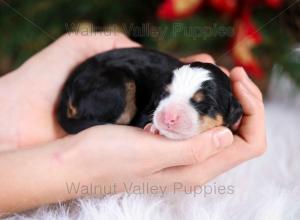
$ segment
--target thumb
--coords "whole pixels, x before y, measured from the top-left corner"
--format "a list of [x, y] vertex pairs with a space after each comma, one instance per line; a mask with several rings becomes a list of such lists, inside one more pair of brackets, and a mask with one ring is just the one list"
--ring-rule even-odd
[[160, 169], [174, 166], [187, 165], [197, 164], [202, 162], [213, 155], [218, 153], [228, 146], [232, 144], [233, 140], [233, 135], [231, 131], [227, 128], [223, 127], [218, 127], [205, 132], [198, 135], [190, 139], [181, 141], [171, 141], [167, 143], [167, 146], [160, 146], [160, 151], [161, 151], [159, 155], [163, 155], [164, 159], [158, 158], [157, 159], [159, 163]]

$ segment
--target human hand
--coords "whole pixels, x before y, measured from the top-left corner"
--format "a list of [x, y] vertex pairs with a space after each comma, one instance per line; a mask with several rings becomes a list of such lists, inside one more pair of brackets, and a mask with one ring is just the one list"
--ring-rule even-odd
[[[236, 135], [233, 136], [229, 129], [220, 127], [212, 129], [187, 140], [181, 141], [169, 140], [163, 137], [146, 132], [141, 129], [126, 126], [108, 125], [92, 127], [76, 135], [69, 136], [50, 143], [43, 147], [0, 154], [3, 172], [6, 171], [6, 177], [3, 182], [5, 194], [10, 200], [2, 199], [4, 210], [13, 211], [35, 207], [42, 204], [56, 202], [74, 198], [81, 195], [70, 195], [66, 190], [65, 185], [66, 181], [78, 181], [82, 183], [96, 183], [103, 186], [117, 183], [139, 183], [146, 181], [152, 184], [169, 186], [176, 182], [191, 185], [203, 184], [220, 174], [242, 162], [262, 154], [266, 148], [264, 117], [264, 109], [261, 94], [242, 69], [236, 67], [230, 74], [234, 93], [242, 105], [245, 114]], [[0, 121], [4, 129], [0, 130], [0, 138], [4, 137], [20, 146], [36, 144], [55, 139], [64, 135], [57, 127], [54, 116], [54, 107], [60, 89], [68, 74], [78, 63], [102, 50], [110, 49], [123, 46], [114, 44], [118, 37], [108, 40], [111, 46], [100, 44], [96, 50], [97, 38], [87, 43], [79, 43], [76, 50], [79, 54], [61, 48], [71, 48], [72, 41], [78, 39], [74, 36], [73, 40], [61, 39], [44, 50], [31, 59], [18, 69], [0, 80], [0, 103], [4, 106], [1, 110]], [[186, 62], [198, 61], [207, 62], [214, 62], [208, 55], [199, 55], [185, 59]], [[124, 46], [138, 46], [121, 35], [121, 39], [125, 39]], [[22, 194], [22, 201], [18, 201], [18, 207], [14, 207], [16, 200]], [[124, 184], [120, 184], [117, 190], [124, 191]], [[32, 180], [23, 182], [26, 174]], [[19, 184], [26, 186], [26, 190], [20, 189]], [[58, 54], [63, 53], [66, 59], [62, 62], [63, 57]], [[46, 176], [43, 175], [46, 168], [48, 172]], [[40, 82], [36, 86], [31, 82]], [[36, 186], [47, 186], [47, 191], [42, 187]], [[35, 168], [39, 163], [39, 169]]]
[[27, 61], [20, 67], [16, 70], [0, 79], [0, 105], [2, 106], [0, 110], [0, 122], [2, 129], [0, 127], [0, 138], [2, 145], [10, 146], [6, 148], [11, 149], [18, 147], [31, 146], [54, 140], [65, 135], [65, 134], [58, 124], [55, 117], [55, 105], [60, 91], [66, 79], [74, 67], [95, 54], [116, 48], [129, 47], [137, 47], [139, 45], [120, 33], [97, 33], [87, 36], [82, 36], [79, 34], [66, 34]]
[[[233, 136], [229, 129], [225, 128], [214, 128], [193, 138], [182, 141], [171, 140], [159, 135], [155, 135], [139, 128], [116, 125], [102, 125], [92, 127], [72, 136], [67, 137], [68, 141], [64, 142], [64, 146], [60, 147], [53, 158], [55, 163], [68, 167], [66, 170], [67, 176], [72, 176], [65, 181], [68, 185], [74, 184], [99, 186], [108, 188], [115, 187], [112, 191], [106, 193], [114, 193], [126, 191], [126, 186], [142, 184], [146, 182], [150, 185], [170, 185], [173, 181], [172, 177], [167, 181], [155, 178], [160, 174], [165, 172], [164, 169], [171, 169], [177, 166], [192, 166], [203, 162], [212, 156], [218, 154], [233, 142]], [[73, 197], [84, 196], [79, 193], [74, 193]], [[102, 195], [103, 191], [93, 192]]]
[[[0, 94], [6, 94], [9, 90], [10, 96], [6, 97], [4, 96], [0, 97], [0, 103], [11, 100], [11, 105], [3, 107], [4, 114], [0, 114], [0, 119], [1, 123], [5, 129], [0, 130], [0, 138], [5, 137], [9, 137], [9, 141], [16, 143], [20, 146], [32, 145], [56, 139], [65, 135], [56, 122], [54, 115], [55, 103], [60, 90], [65, 80], [72, 69], [78, 64], [87, 58], [99, 52], [115, 48], [139, 46], [121, 34], [109, 36], [86, 36], [66, 35], [33, 57], [18, 69], [12, 73], [1, 79], [2, 86], [0, 88], [6, 92]], [[243, 70], [236, 69], [232, 71], [231, 77], [235, 94], [242, 104], [246, 114], [242, 121], [242, 125], [234, 139], [235, 141], [231, 149], [238, 154], [230, 164], [232, 166], [263, 152], [266, 146], [265, 139], [263, 104], [261, 98], [261, 94], [257, 88], [247, 77]], [[210, 56], [204, 54], [182, 59], [186, 62], [200, 61], [205, 62], [214, 62]], [[243, 95], [243, 87], [244, 84], [249, 87], [249, 93]], [[250, 108], [253, 102], [257, 109]], [[225, 169], [231, 166], [221, 166]], [[223, 69], [228, 74], [230, 73]]]
[[[161, 182], [169, 182], [170, 180], [195, 185], [203, 184], [230, 169], [245, 161], [258, 156], [264, 153], [267, 147], [265, 127], [265, 122], [263, 98], [261, 93], [257, 86], [251, 81], [243, 68], [237, 67], [230, 71], [222, 67], [220, 68], [230, 77], [234, 94], [243, 107], [244, 114], [238, 125], [235, 125], [236, 132], [234, 136], [233, 143], [219, 153], [208, 158], [208, 159], [194, 165], [188, 166], [182, 166], [166, 169], [157, 173], [157, 178]], [[181, 59], [183, 61], [188, 63], [198, 61], [202, 62], [215, 63], [214, 59], [210, 56], [206, 54], [200, 54]], [[195, 139], [194, 145], [198, 145]]]

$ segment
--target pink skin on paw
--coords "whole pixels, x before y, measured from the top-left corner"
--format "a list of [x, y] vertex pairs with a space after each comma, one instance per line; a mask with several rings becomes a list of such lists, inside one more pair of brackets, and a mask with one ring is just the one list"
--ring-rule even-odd
[[149, 123], [145, 125], [144, 130], [148, 132], [150, 132], [151, 126], [153, 124]]
[[153, 125], [155, 124], [149, 123], [144, 127], [144, 130], [153, 134], [158, 135], [159, 134], [159, 130]]
[[241, 117], [240, 118], [232, 127], [232, 130], [235, 131], [237, 131], [240, 126], [241, 122], [243, 116]]

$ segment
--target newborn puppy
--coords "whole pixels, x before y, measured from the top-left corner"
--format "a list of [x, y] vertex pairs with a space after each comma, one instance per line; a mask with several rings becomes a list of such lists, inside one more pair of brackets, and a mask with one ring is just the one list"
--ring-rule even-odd
[[57, 120], [65, 131], [73, 134], [90, 127], [109, 123], [142, 127], [149, 123], [153, 123], [153, 128], [158, 130], [160, 134], [172, 139], [186, 139], [211, 128], [222, 125], [230, 128], [242, 117], [242, 108], [232, 94], [229, 78], [214, 64], [196, 62], [189, 64], [185, 64], [170, 56], [153, 50], [138, 48], [128, 48], [112, 50], [95, 56], [85, 61], [76, 68], [67, 80], [62, 90], [57, 107]]
[[219, 68], [212, 64], [196, 62], [190, 64], [184, 65], [179, 68], [174, 70], [171, 82], [165, 86], [162, 97], [154, 113], [153, 121], [154, 129], [158, 130], [160, 134], [172, 139], [184, 139], [189, 138], [197, 134], [217, 126], [224, 126], [231, 127], [242, 117], [242, 110], [241, 106], [233, 96], [231, 90], [230, 82], [228, 78]]

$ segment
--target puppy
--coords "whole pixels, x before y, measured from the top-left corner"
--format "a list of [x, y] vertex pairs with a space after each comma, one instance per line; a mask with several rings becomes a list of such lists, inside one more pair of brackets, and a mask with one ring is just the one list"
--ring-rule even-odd
[[85, 61], [76, 68], [67, 80], [62, 90], [57, 107], [57, 120], [66, 132], [73, 134], [90, 127], [109, 123], [142, 127], [149, 123], [153, 123], [153, 129], [158, 130], [160, 134], [172, 139], [186, 139], [216, 126], [226, 126], [230, 128], [241, 118], [243, 112], [241, 106], [233, 96], [229, 79], [218, 67], [212, 64], [196, 62], [189, 64], [185, 64], [170, 56], [153, 50], [141, 48], [127, 48], [113, 50], [99, 54]]

